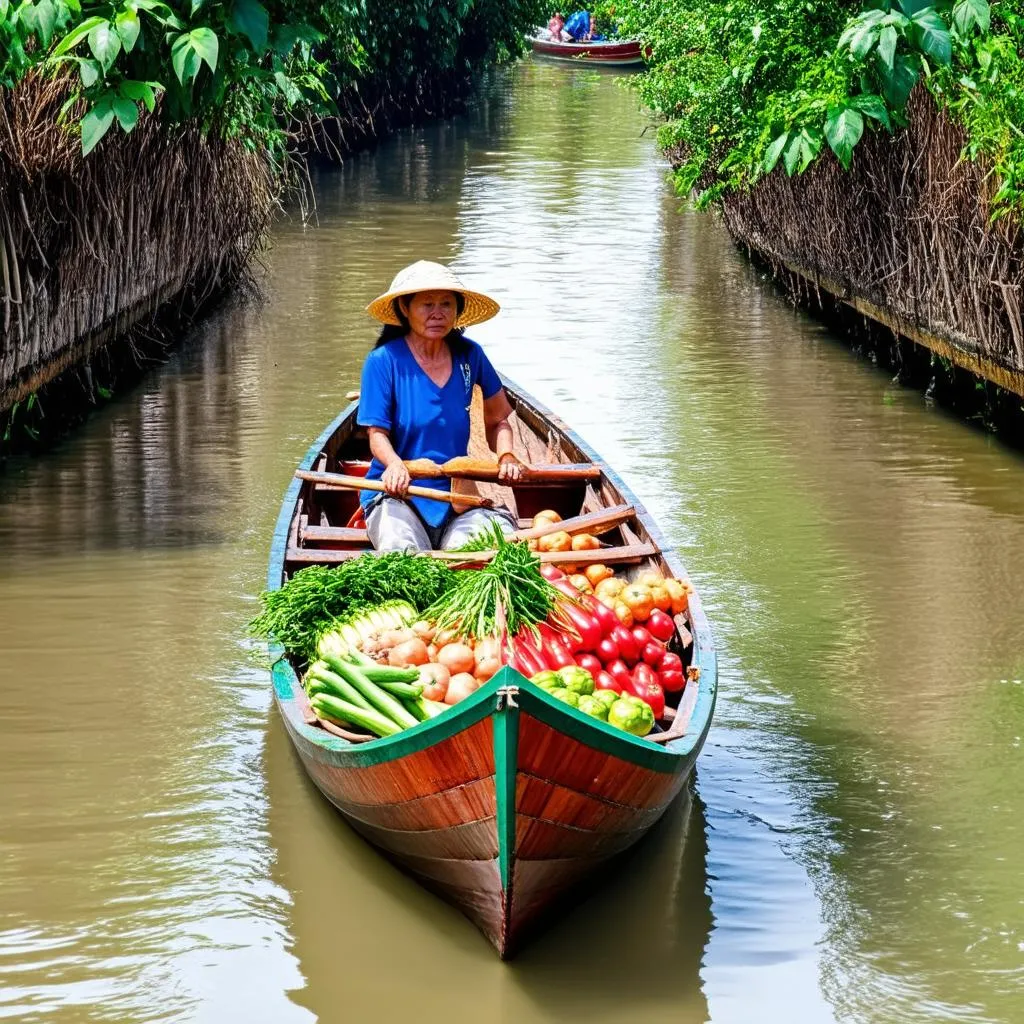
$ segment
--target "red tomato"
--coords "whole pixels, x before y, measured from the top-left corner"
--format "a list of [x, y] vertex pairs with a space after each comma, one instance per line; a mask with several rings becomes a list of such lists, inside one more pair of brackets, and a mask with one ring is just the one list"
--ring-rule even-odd
[[659, 672], [659, 680], [665, 692], [670, 693], [676, 693], [685, 689], [686, 682], [682, 673], [674, 671], [664, 670]]
[[604, 636], [608, 636], [621, 623], [613, 610], [591, 595], [587, 595], [583, 600], [586, 606], [598, 622]]
[[595, 689], [600, 690], [611, 690], [617, 693], [622, 693], [622, 684], [607, 671], [599, 671], [595, 677]]
[[566, 579], [565, 573], [554, 565], [550, 564], [543, 564], [540, 569], [541, 575], [550, 582]]
[[655, 638], [651, 634], [644, 626], [635, 626], [631, 631], [638, 648], [642, 651], [643, 648]]
[[620, 624], [609, 636], [617, 644], [620, 656], [629, 664], [635, 663], [639, 657], [639, 648], [630, 630]]
[[667, 614], [661, 610], [655, 609], [651, 614], [646, 623], [648, 629], [654, 638], [663, 642], [667, 642], [673, 635], [675, 631], [675, 627], [672, 618]]
[[653, 711], [656, 719], [661, 719], [664, 714], [664, 692], [653, 670], [649, 665], [641, 662], [634, 668], [629, 684], [624, 686], [624, 688], [649, 704]]
[[652, 641], [642, 647], [641, 654], [641, 659], [653, 668], [657, 668], [665, 653], [663, 645], [656, 641]]
[[576, 660], [578, 665], [588, 671], [595, 680], [602, 671], [603, 667], [602, 663], [596, 655], [589, 653], [579, 654]]
[[677, 654], [665, 651], [656, 667], [659, 672], [677, 672], [681, 675], [683, 671], [682, 663], [680, 658]]
[[617, 659], [607, 664], [605, 671], [609, 675], [619, 684], [619, 692], [628, 688], [631, 681], [631, 675], [629, 669], [621, 659]]
[[596, 652], [599, 659], [607, 666], [612, 662], [616, 661], [620, 656], [620, 651], [616, 642], [609, 637], [606, 637], [599, 642]]

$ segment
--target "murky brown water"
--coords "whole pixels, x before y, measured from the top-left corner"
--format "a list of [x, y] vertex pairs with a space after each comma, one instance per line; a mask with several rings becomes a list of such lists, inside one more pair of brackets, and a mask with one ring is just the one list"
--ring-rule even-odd
[[[0, 482], [0, 1018], [28, 1021], [453, 1021], [892, 1022], [1024, 1020], [1024, 765], [1024, 459], [895, 387], [784, 302], [733, 249], [715, 218], [679, 212], [642, 113], [614, 76], [528, 63], [498, 85], [470, 118], [407, 135], [318, 179], [319, 224], [281, 223], [267, 261], [266, 302], [240, 302], [199, 329], [175, 358], [44, 459], [12, 464]], [[271, 707], [269, 683], [245, 637], [281, 496], [295, 463], [353, 386], [373, 332], [360, 311], [402, 265], [418, 257], [446, 259], [503, 302], [503, 315], [474, 332], [500, 367], [556, 409], [610, 460], [656, 514], [700, 582], [723, 655], [722, 697], [691, 802], [678, 808], [634, 857], [512, 965], [501, 965], [470, 924], [384, 863], [338, 819], [307, 782]]]

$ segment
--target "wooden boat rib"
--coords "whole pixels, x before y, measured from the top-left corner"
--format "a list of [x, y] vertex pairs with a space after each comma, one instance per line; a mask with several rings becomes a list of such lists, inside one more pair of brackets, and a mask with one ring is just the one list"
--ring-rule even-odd
[[610, 40], [590, 42], [561, 42], [529, 36], [531, 47], [535, 54], [551, 59], [600, 65], [625, 67], [643, 64], [645, 59], [638, 40]]
[[[695, 592], [685, 613], [677, 618], [689, 680], [668, 731], [636, 739], [553, 698], [508, 667], [446, 714], [389, 738], [362, 742], [326, 731], [312, 716], [293, 663], [280, 657], [272, 668], [275, 700], [303, 765], [321, 791], [367, 840], [474, 920], [503, 958], [511, 956], [548, 910], [597, 867], [636, 842], [665, 811], [686, 782], [709, 729], [716, 697], [717, 660], [707, 621]], [[606, 465], [555, 416], [506, 379], [517, 451], [534, 463], [592, 463], [600, 467], [600, 479], [507, 487], [478, 482], [479, 492], [503, 501], [526, 522], [541, 508], [554, 508], [565, 518], [614, 511], [602, 540], [641, 551], [628, 563], [638, 571], [653, 567], [684, 581], [687, 575], [644, 508]], [[304, 565], [335, 562], [367, 549], [366, 532], [346, 525], [356, 508], [357, 494], [295, 479], [287, 490], [276, 529], [269, 566], [268, 587], [274, 590]], [[300, 468], [323, 472], [359, 472], [368, 457], [367, 440], [355, 422], [356, 404], [342, 412], [309, 449]]]

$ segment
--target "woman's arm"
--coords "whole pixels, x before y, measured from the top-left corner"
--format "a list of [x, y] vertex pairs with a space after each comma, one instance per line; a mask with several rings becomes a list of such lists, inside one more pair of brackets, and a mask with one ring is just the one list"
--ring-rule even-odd
[[377, 427], [368, 427], [370, 453], [385, 466], [381, 481], [389, 495], [400, 498], [405, 497], [411, 482], [411, 477], [402, 460], [395, 451], [391, 443], [388, 431]]
[[510, 482], [519, 480], [522, 475], [522, 466], [513, 451], [513, 432], [508, 420], [513, 410], [503, 388], [490, 398], [484, 400], [484, 409], [485, 431], [488, 445], [496, 452], [499, 463], [499, 480]]

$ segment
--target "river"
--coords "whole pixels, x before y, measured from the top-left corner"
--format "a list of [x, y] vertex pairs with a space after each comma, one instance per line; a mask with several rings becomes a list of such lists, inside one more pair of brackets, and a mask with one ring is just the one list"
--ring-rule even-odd
[[[530, 1024], [541, 1021], [898, 1023], [1024, 1021], [1024, 763], [1024, 458], [896, 385], [788, 303], [734, 248], [716, 217], [684, 210], [668, 184], [650, 121], [617, 75], [528, 61], [498, 78], [467, 117], [404, 134], [338, 168], [315, 173], [316, 219], [282, 218], [258, 274], [262, 294], [241, 296], [190, 333], [174, 357], [43, 458], [11, 462], [0, 482], [0, 1018], [22, 1021], [308, 1022], [376, 1019]], [[499, 367], [548, 404], [599, 450], [654, 513], [701, 589], [721, 653], [721, 700], [692, 790], [626, 864], [607, 871], [589, 899], [506, 966], [466, 920], [383, 862], [318, 796], [293, 755], [245, 624], [255, 611], [278, 505], [296, 462], [354, 385], [374, 332], [361, 308], [415, 258], [443, 259], [503, 303], [502, 315], [472, 332]]]

